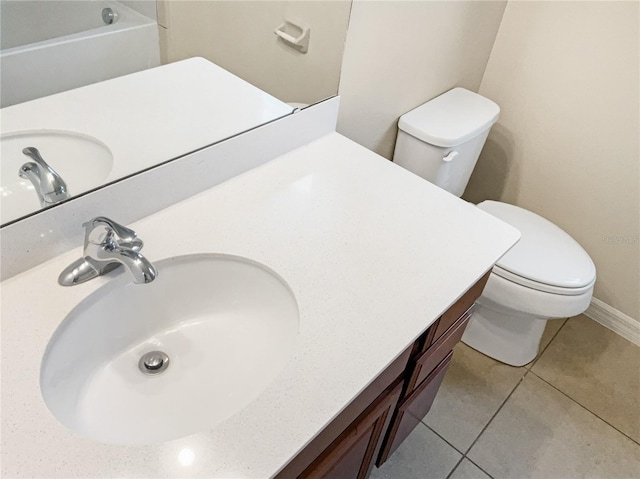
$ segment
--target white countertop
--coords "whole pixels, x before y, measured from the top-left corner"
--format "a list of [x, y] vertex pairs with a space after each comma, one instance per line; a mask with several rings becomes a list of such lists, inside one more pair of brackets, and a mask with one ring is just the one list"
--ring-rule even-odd
[[221, 252], [250, 258], [272, 268], [286, 280], [296, 296], [300, 313], [300, 330], [293, 356], [278, 378], [249, 406], [213, 430], [152, 446], [110, 446], [77, 436], [57, 422], [41, 399], [38, 374], [43, 351], [56, 327], [79, 301], [111, 279], [105, 276], [68, 289], [57, 285], [57, 276], [64, 267], [80, 255], [80, 247], [2, 283], [2, 477], [92, 478], [97, 477], [147, 477], [266, 478], [276, 473], [326, 425], [520, 238], [517, 230], [376, 155], [335, 132], [238, 177], [131, 225], [145, 242], [143, 253], [152, 261], [172, 256], [202, 252]]

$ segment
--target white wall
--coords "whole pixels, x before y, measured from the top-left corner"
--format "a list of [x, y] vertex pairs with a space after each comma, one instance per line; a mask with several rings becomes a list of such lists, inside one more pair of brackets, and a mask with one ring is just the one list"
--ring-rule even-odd
[[[212, 1], [164, 1], [158, 3], [159, 11], [158, 19], [161, 26], [161, 49], [164, 63], [201, 55], [281, 100], [289, 102], [313, 103], [337, 93], [343, 51], [351, 5], [351, 1]], [[295, 19], [310, 26], [311, 32], [308, 53], [302, 53], [284, 43], [272, 32], [286, 19]]]
[[477, 92], [507, 1], [429, 1], [407, 2], [394, 1], [374, 2], [354, 0], [352, 9], [340, 83], [341, 106], [338, 123], [339, 132], [387, 158], [391, 158], [395, 144], [397, 120], [404, 113], [432, 98], [456, 86], [461, 86]]
[[479, 92], [501, 105], [501, 118], [492, 131], [464, 197], [474, 202], [489, 198], [498, 199], [521, 206], [544, 216], [571, 234], [588, 252], [596, 264], [598, 275], [594, 296], [637, 320], [640, 316], [640, 234], [639, 67], [639, 2], [529, 2], [509, 1]]

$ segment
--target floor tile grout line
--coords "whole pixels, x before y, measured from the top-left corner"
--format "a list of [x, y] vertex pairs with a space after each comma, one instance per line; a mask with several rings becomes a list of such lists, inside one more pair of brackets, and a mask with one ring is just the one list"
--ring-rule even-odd
[[596, 413], [588, 408], [554, 385], [539, 375], [532, 371], [530, 371], [533, 375], [554, 389], [591, 414], [602, 421], [627, 438], [640, 447], [640, 442], [634, 439], [627, 434], [616, 427], [601, 417]]
[[[457, 452], [463, 455], [455, 466], [445, 478], [448, 479], [460, 464], [464, 458], [466, 458], [486, 474], [492, 479], [494, 478], [469, 458], [468, 459], [467, 454], [475, 444], [479, 438], [500, 411], [504, 405], [527, 375], [529, 371], [526, 367], [522, 367], [523, 373], [516, 384], [506, 397], [502, 402], [496, 411], [485, 425], [469, 447], [467, 448], [466, 452], [460, 450], [427, 424], [424, 420], [424, 417], [420, 419], [420, 423], [425, 426], [435, 434], [443, 441]], [[543, 351], [549, 346], [558, 333], [564, 326], [564, 323], [553, 336]]]
[[460, 465], [464, 459], [465, 458], [464, 454], [463, 456], [461, 456], [457, 463], [455, 465], [445, 478], [446, 479], [450, 479], [452, 475]]
[[465, 455], [463, 457], [467, 459], [470, 462], [484, 473], [491, 479], [495, 479], [490, 474], [475, 462], [471, 459]]
[[548, 349], [559, 333], [564, 327], [570, 318], [565, 318], [564, 322], [558, 329], [543, 349], [536, 357], [529, 368], [523, 366], [523, 373], [514, 387], [500, 405], [496, 411], [485, 425], [465, 452], [461, 451], [428, 425], [423, 418], [419, 421], [430, 430], [438, 437], [462, 456], [448, 474], [445, 479], [450, 479], [453, 474], [463, 461], [465, 458], [490, 478], [493, 479], [491, 475], [467, 456], [467, 455], [509, 399], [520, 385], [544, 352]]
[[436, 431], [433, 429], [428, 425], [421, 420], [420, 422], [431, 431], [435, 434], [442, 440], [456, 451], [464, 456], [464, 452], [460, 450], [441, 435]]
[[496, 411], [474, 440], [467, 450], [463, 454], [466, 456], [477, 442], [482, 435], [502, 409], [506, 403], [510, 398], [523, 381], [529, 372], [527, 369], [526, 371], [508, 395], [500, 405]]
[[450, 477], [460, 464], [465, 457], [463, 452], [462, 452], [438, 433], [420, 419], [420, 423], [433, 433], [444, 442], [453, 449], [461, 455], [458, 461], [454, 466], [449, 473], [444, 479], [449, 479]]
[[[420, 422], [429, 429], [441, 439], [454, 449], [461, 454], [465, 455], [466, 453], [455, 446], [427, 424], [424, 419], [429, 415], [427, 413], [421, 420], [420, 418]], [[509, 394], [505, 400], [499, 405], [498, 412], [502, 405], [515, 389], [526, 375], [529, 370], [524, 367], [516, 367], [522, 369], [523, 373], [514, 387], [514, 388]], [[473, 351], [483, 355], [497, 363], [503, 364], [494, 359], [479, 352], [471, 348]], [[489, 422], [493, 419], [493, 415], [489, 421]], [[480, 433], [480, 434], [484, 431], [484, 427]]]
[[547, 344], [537, 355], [531, 364], [527, 369], [529, 371], [535, 366], [538, 361], [546, 351], [551, 345], [560, 332], [565, 326], [567, 323], [572, 317], [568, 317], [570, 318], [565, 318], [564, 322], [560, 327], [554, 334]]
[[490, 474], [472, 460], [465, 455], [462, 455], [462, 456], [458, 461], [453, 468], [445, 478], [446, 479], [450, 479], [453, 474], [460, 465], [466, 459], [485, 474], [485, 475], [491, 479], [495, 479]]

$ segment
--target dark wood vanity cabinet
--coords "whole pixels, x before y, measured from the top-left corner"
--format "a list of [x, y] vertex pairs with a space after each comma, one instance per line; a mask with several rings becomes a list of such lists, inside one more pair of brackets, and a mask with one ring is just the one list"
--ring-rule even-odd
[[450, 350], [444, 360], [429, 374], [426, 379], [400, 403], [394, 414], [393, 420], [385, 439], [384, 446], [376, 463], [378, 466], [385, 462], [420, 422], [421, 420], [429, 411], [444, 377], [447, 368], [454, 353]]
[[295, 478], [366, 479], [375, 463], [378, 467], [385, 462], [430, 410], [453, 354], [453, 348], [460, 340], [474, 308], [474, 302], [480, 295], [489, 277], [489, 272], [475, 284], [434, 323], [402, 354], [299, 454], [277, 475], [278, 479]]
[[386, 391], [346, 430], [335, 440], [333, 444], [322, 453], [299, 477], [307, 479], [316, 478], [343, 479], [347, 478], [364, 479], [369, 476], [373, 463], [379, 452], [382, 438], [387, 430], [403, 387], [402, 381], [397, 381], [394, 385]]

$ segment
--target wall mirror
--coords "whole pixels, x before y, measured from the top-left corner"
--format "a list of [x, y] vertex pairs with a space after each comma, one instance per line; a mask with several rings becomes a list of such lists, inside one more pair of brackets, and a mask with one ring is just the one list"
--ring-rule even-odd
[[[41, 121], [53, 112], [68, 111], [63, 104], [48, 103], [52, 95], [87, 85], [195, 57], [202, 57], [270, 95], [273, 101], [272, 116], [257, 117], [253, 123], [233, 131], [212, 128], [208, 137], [200, 137], [198, 146], [184, 151], [167, 151], [166, 157], [154, 159], [156, 165], [217, 142], [337, 94], [343, 53], [352, 0], [325, 1], [163, 0], [0, 0], [0, 64], [2, 107], [0, 111], [0, 196], [3, 206], [0, 222], [5, 226], [35, 213], [152, 167], [148, 165], [136, 171], [125, 171], [116, 178], [104, 172], [119, 159], [100, 136], [55, 127], [55, 123], [39, 126]], [[38, 152], [44, 160], [63, 156], [77, 167], [67, 175], [67, 197], [53, 195], [45, 202], [41, 191], [35, 192], [36, 182], [53, 178], [37, 159]], [[36, 138], [49, 148], [49, 153], [24, 149]], [[30, 108], [28, 116], [15, 111], [34, 104], [43, 108]], [[69, 166], [50, 164], [52, 170], [68, 170]], [[113, 121], [105, 114], [104, 122]]]

